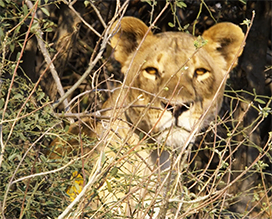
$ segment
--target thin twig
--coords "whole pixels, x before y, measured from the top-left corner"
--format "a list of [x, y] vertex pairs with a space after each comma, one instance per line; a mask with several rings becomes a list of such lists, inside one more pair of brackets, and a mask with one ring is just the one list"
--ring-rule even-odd
[[4, 120], [0, 123], [1, 125], [5, 123], [14, 122], [15, 122], [22, 119], [27, 117], [36, 112], [46, 107], [46, 106], [50, 106], [52, 104], [52, 100], [51, 102], [49, 102], [37, 108], [29, 113], [23, 115], [19, 117], [18, 118], [18, 114], [16, 118]]
[[78, 12], [74, 9], [73, 4], [70, 3], [65, 0], [61, 0], [66, 4], [67, 4], [70, 9], [75, 13], [86, 26], [99, 37], [102, 37], [102, 35], [95, 30], [89, 23], [88, 25], [88, 21], [87, 23]]
[[[102, 41], [100, 49], [96, 57], [93, 61], [91, 59], [88, 68], [78, 82], [71, 88], [69, 90], [65, 95], [70, 92], [73, 92], [74, 88], [75, 90], [89, 74], [95, 65], [101, 58], [105, 48], [106, 48], [108, 42], [111, 35], [108, 34], [114, 21], [119, 13], [117, 10], [116, 13], [112, 20], [110, 21], [108, 26], [104, 33], [103, 41]], [[79, 195], [75, 198], [75, 199], [62, 213], [58, 218], [59, 219], [65, 218], [66, 216], [85, 194], [88, 190], [95, 182], [99, 177], [99, 176], [104, 173], [99, 172], [101, 171], [101, 164], [103, 152], [101, 152], [99, 160], [97, 161], [97, 165], [95, 173], [91, 176], [91, 174], [88, 183], [83, 188]], [[125, 11], [126, 8], [128, 4], [128, 0], [127, 0], [120, 9], [120, 11]], [[106, 135], [104, 135], [102, 139], [98, 143], [99, 146], [100, 142], [104, 141], [106, 137]], [[63, 98], [62, 98], [58, 101], [61, 102]], [[55, 106], [52, 107], [56, 107], [56, 104]]]
[[[31, 175], [30, 175], [23, 177], [20, 178], [11, 182], [11, 185], [27, 179], [34, 178], [40, 176], [48, 175], [54, 173], [58, 172], [64, 169], [72, 164], [78, 160], [81, 160], [82, 158], [83, 157], [79, 157], [74, 159], [73, 159], [63, 166], [57, 169], [56, 169], [49, 171], [38, 173]], [[85, 154], [84, 157], [85, 157], [90, 154]], [[55, 124], [57, 125], [61, 124], [59, 123]], [[31, 146], [31, 148], [34, 144], [34, 143]], [[42, 135], [41, 137], [43, 137]]]
[[[96, 57], [93, 61], [91, 59], [89, 65], [89, 66], [87, 69], [78, 81], [64, 94], [63, 94], [57, 102], [53, 104], [53, 107], [54, 109], [59, 106], [59, 104], [63, 102], [70, 94], [75, 91], [85, 79], [91, 72], [94, 67], [100, 59], [101, 59], [105, 49], [109, 40], [109, 37], [104, 37], [104, 38], [101, 45], [100, 49]], [[109, 31], [109, 28], [108, 28], [105, 33], [105, 36], [107, 36]], [[68, 106], [68, 103], [67, 104]]]
[[[50, 57], [50, 55], [47, 49], [46, 48], [45, 44], [42, 39], [43, 32], [41, 30], [40, 26], [38, 22], [38, 19], [35, 12], [34, 14], [32, 11], [32, 14], [37, 20], [33, 23], [37, 25], [37, 29], [35, 34], [38, 44], [39, 47], [42, 53], [47, 64], [48, 65], [53, 78], [56, 84], [59, 95], [62, 96], [64, 95], [64, 90], [62, 86], [61, 81], [53, 63]], [[25, 2], [29, 9], [33, 8], [33, 5], [31, 1], [27, 0]], [[63, 101], [63, 102], [65, 109], [67, 109], [68, 101], [65, 97]], [[37, 2], [39, 2], [38, 0]]]
[[[78, 81], [62, 96], [61, 97], [53, 106], [54, 109], [66, 98], [76, 89], [78, 88], [78, 87], [85, 79], [91, 72], [99, 60], [101, 59], [104, 52], [106, 48], [110, 38], [111, 38], [111, 34], [109, 34], [109, 32], [114, 21], [116, 16], [115, 15], [111, 21], [110, 21], [108, 26], [106, 30], [104, 31], [104, 35], [103, 40], [101, 44], [100, 49], [97, 55], [94, 60], [91, 59], [89, 63], [89, 67], [87, 69]], [[129, 4], [128, 3], [128, 1], [125, 1], [127, 2], [123, 4], [125, 5]], [[124, 7], [121, 8], [124, 9]], [[101, 35], [100, 37], [102, 37]]]
[[[37, 175], [39, 174], [37, 174], [36, 174], [21, 178], [21, 179], [13, 181], [13, 180], [15, 177], [16, 173], [17, 173], [19, 168], [24, 160], [26, 156], [31, 149], [52, 129], [56, 126], [60, 124], [61, 123], [58, 123], [51, 127], [42, 134], [27, 150], [24, 154], [16, 168], [12, 175], [12, 176], [8, 184], [7, 185], [3, 200], [2, 207], [2, 209], [5, 209], [5, 206], [7, 198], [8, 193], [11, 186], [11, 185], [24, 179], [32, 178], [33, 177]], [[4, 212], [2, 212], [3, 217], [4, 216]], [[40, 174], [42, 173], [38, 173]]]
[[[4, 120], [5, 112], [6, 112], [9, 101], [10, 96], [12, 87], [14, 82], [17, 70], [19, 66], [20, 60], [22, 59], [24, 48], [25, 50], [27, 40], [29, 35], [31, 26], [34, 21], [34, 16], [32, 16], [29, 27], [26, 33], [25, 38], [20, 54], [20, 56], [16, 64], [12, 78], [10, 84], [9, 88], [5, 102], [4, 108], [3, 109], [1, 125], [0, 130], [1, 131], [0, 136], [1, 134], [0, 141], [1, 145], [0, 162], [0, 167], [1, 167], [5, 150], [5, 144], [3, 143], [2, 134], [2, 121]], [[36, 11], [38, 3], [38, 1], [35, 3], [35, 9], [32, 9], [32, 10]], [[34, 6], [32, 7], [33, 8], [34, 8]]]
[[[235, 63], [235, 62], [240, 54], [245, 44], [247, 37], [252, 26], [255, 15], [255, 13], [253, 10], [251, 22], [247, 30], [243, 40], [232, 62], [224, 76], [224, 77], [219, 86], [211, 102], [211, 103], [203, 114], [194, 126], [183, 147], [182, 148], [180, 153], [179, 156], [183, 156], [182, 155], [184, 151], [187, 147], [194, 137], [204, 119], [207, 115], [213, 105], [213, 103], [215, 103], [220, 91], [224, 85], [226, 80], [227, 80], [229, 74]], [[176, 162], [177, 163], [179, 159], [177, 159]]]
[[[69, 103], [68, 106], [69, 106], [74, 102], [80, 97], [93, 92], [108, 92], [113, 93], [117, 90], [119, 90], [122, 88], [120, 87], [115, 87], [117, 88], [109, 89], [96, 89], [88, 90], [79, 94], [72, 99]], [[157, 99], [163, 100], [167, 102], [171, 100], [170, 99], [160, 96], [157, 94], [152, 93], [147, 91], [140, 88], [134, 87], [130, 87], [125, 85], [122, 87], [129, 89], [137, 90], [147, 94], [150, 96], [153, 96], [155, 98], [159, 98]], [[66, 112], [65, 114], [67, 114]]]
[[[24, 108], [30, 99], [32, 95], [33, 95], [41, 80], [44, 75], [48, 69], [48, 65], [47, 68], [43, 71], [35, 85], [25, 101], [22, 105], [17, 114], [16, 118], [12, 120], [14, 121], [11, 127], [9, 134], [7, 138], [6, 143], [6, 145], [9, 140], [13, 132], [13, 130], [17, 121], [18, 121], [20, 117], [19, 117]], [[52, 62], [56, 59], [56, 58], [59, 53], [59, 52], [53, 57]], [[35, 110], [30, 113], [31, 114], [33, 113], [37, 110]]]
[[99, 11], [96, 7], [92, 1], [90, 3], [92, 7], [96, 13], [100, 21], [104, 28], [107, 28], [107, 26], [102, 17]]
[[[124, 89], [127, 88], [126, 83], [128, 72], [131, 68], [133, 62], [136, 56], [136, 55], [141, 47], [147, 36], [155, 25], [158, 20], [162, 15], [168, 7], [170, 3], [168, 2], [167, 1], [164, 7], [160, 12], [156, 18], [147, 30], [141, 41], [135, 50], [135, 51], [127, 69], [127, 73], [124, 73], [125, 75], [121, 89], [118, 96], [117, 96], [114, 107], [113, 112], [116, 112], [112, 119], [111, 118], [111, 123], [116, 120], [116, 119], [119, 114], [119, 109], [117, 112], [116, 109], [118, 108], [117, 104], [124, 105], [125, 100], [127, 97], [130, 88], [131, 89], [132, 88], [132, 84], [138, 73], [136, 74], [135, 75], [132, 81], [128, 86], [128, 90], [124, 95], [123, 99], [121, 101], [120, 99], [122, 95]], [[130, 131], [135, 132], [136, 128], [148, 110], [148, 107], [143, 111], [141, 116], [136, 124], [134, 124], [134, 128]], [[147, 135], [145, 135], [138, 143], [137, 145], [131, 148], [128, 153], [132, 151], [142, 143], [147, 137]], [[152, 104], [159, 95], [163, 89], [162, 87], [149, 104], [152, 105]], [[148, 133], [149, 134], [151, 133], [160, 119], [158, 119], [158, 121], [152, 128]], [[127, 135], [127, 138], [123, 141], [127, 143], [128, 138], [131, 136]], [[161, 115], [162, 116], [165, 110], [166, 110], [165, 108]], [[117, 29], [119, 25], [117, 23], [116, 27]], [[170, 79], [165, 83], [166, 85]]]
[[101, 165], [103, 152], [101, 152], [100, 156], [96, 164], [95, 170], [96, 169], [94, 174], [89, 177], [89, 179], [88, 183], [84, 186], [82, 190], [79, 194], [67, 208], [59, 215], [58, 219], [62, 219], [66, 217], [66, 216], [72, 209], [75, 205], [75, 204], [79, 202], [80, 200], [85, 194], [91, 186], [92, 185], [99, 179], [99, 175], [102, 175], [101, 170]]

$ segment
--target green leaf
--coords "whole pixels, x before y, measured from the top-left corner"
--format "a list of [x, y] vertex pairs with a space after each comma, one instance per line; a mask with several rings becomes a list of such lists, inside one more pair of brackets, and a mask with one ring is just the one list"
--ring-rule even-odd
[[25, 3], [22, 8], [24, 15], [25, 17], [28, 13], [28, 8]]
[[30, 29], [32, 33], [35, 33], [36, 31], [39, 27], [39, 23], [37, 22], [35, 22], [31, 27], [31, 29]]
[[21, 25], [19, 25], [15, 30], [14, 32], [17, 33], [21, 32], [20, 31]]
[[139, 140], [142, 140], [144, 136], [144, 135], [141, 131], [139, 135]]
[[104, 163], [106, 159], [105, 152], [103, 152], [101, 162]]
[[15, 153], [13, 154], [11, 154], [8, 158], [9, 161], [13, 161], [16, 157], [19, 161], [21, 158], [21, 156]]
[[0, 0], [0, 5], [1, 7], [5, 7], [5, 2], [4, 4], [3, 0]]
[[238, 0], [245, 5], [246, 5], [246, 0]]
[[175, 27], [175, 25], [173, 23], [169, 22], [168, 21], [168, 25], [171, 27]]
[[186, 24], [183, 28], [184, 30], [188, 29], [188, 28], [190, 25], [191, 24]]
[[68, 132], [68, 131], [70, 127], [69, 125], [66, 125], [64, 130], [66, 131], [64, 132]]
[[142, 2], [146, 2], [147, 3], [151, 6], [152, 6], [152, 4], [151, 0], [141, 0]]
[[14, 95], [13, 99], [17, 100], [18, 99], [19, 100], [23, 99], [23, 96], [19, 93], [18, 93]]
[[117, 167], [113, 167], [113, 168], [110, 173], [111, 176], [116, 177], [116, 176], [118, 172], [118, 168]]
[[106, 179], [107, 188], [109, 192], [112, 192], [112, 188], [110, 182], [107, 180]]
[[0, 101], [0, 109], [2, 109], [4, 105], [5, 101], [4, 98], [1, 98]]
[[[3, 32], [2, 28], [0, 28], [0, 39], [3, 39], [4, 37], [4, 30]], [[0, 0], [0, 1], [1, 1], [2, 0]]]
[[182, 1], [177, 1], [176, 3], [179, 8], [185, 8], [188, 6]]
[[266, 102], [260, 99], [256, 98], [255, 101], [261, 104], [265, 104]]
[[45, 93], [42, 92], [38, 94], [37, 101], [40, 101], [44, 98], [45, 94]]
[[50, 27], [46, 29], [45, 32], [52, 32], [54, 30]]
[[15, 44], [13, 43], [10, 44], [10, 49], [13, 54], [15, 48]]
[[38, 157], [43, 161], [41, 162], [47, 163], [48, 161], [48, 159], [42, 154]]
[[19, 60], [21, 53], [22, 52], [18, 52], [16, 56], [16, 60]]
[[50, 15], [49, 11], [45, 8], [40, 8], [45, 15], [50, 16]]
[[89, 4], [90, 6], [90, 2], [85, 0], [84, 3], [84, 4], [86, 8]]

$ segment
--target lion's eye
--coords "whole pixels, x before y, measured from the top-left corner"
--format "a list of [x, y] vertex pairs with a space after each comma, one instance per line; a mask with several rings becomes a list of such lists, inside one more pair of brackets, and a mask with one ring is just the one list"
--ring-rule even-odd
[[195, 70], [195, 75], [202, 75], [206, 73], [208, 71], [204, 68], [199, 68]]
[[145, 70], [147, 73], [153, 75], [158, 74], [158, 70], [156, 68], [152, 67], [147, 67]]

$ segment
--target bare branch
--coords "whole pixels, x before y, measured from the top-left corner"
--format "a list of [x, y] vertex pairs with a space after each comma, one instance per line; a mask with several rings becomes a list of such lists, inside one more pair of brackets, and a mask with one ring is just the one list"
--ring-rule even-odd
[[[54, 109], [59, 106], [59, 104], [67, 98], [74, 90], [78, 88], [78, 87], [85, 79], [91, 72], [96, 64], [101, 59], [104, 52], [111, 36], [109, 33], [111, 27], [117, 15], [115, 15], [109, 23], [109, 24], [104, 32], [104, 36], [98, 53], [94, 60], [90, 60], [89, 65], [89, 66], [87, 69], [78, 81], [63, 95], [60, 98], [57, 102], [58, 103], [53, 104], [53, 107]], [[124, 6], [125, 8], [128, 4], [128, 1], [126, 1], [121, 9], [124, 10]], [[101, 36], [100, 36], [101, 38], [103, 37]], [[74, 12], [74, 9], [73, 10]]]
[[67, 4], [72, 11], [76, 14], [85, 25], [99, 37], [102, 37], [102, 35], [98, 32], [89, 24], [88, 25], [88, 21], [87, 23], [78, 12], [74, 9], [73, 4], [72, 2], [72, 4], [66, 1], [67, 0], [61, 0], [66, 4]]
[[99, 11], [93, 3], [94, 2], [90, 2], [92, 7], [96, 13], [100, 21], [104, 28], [107, 28], [107, 26], [102, 17]]
[[[64, 90], [61, 83], [59, 76], [52, 61], [50, 57], [50, 55], [42, 39], [43, 32], [42, 32], [39, 24], [38, 21], [34, 21], [34, 24], [36, 24], [38, 28], [37, 27], [36, 34], [35, 34], [38, 44], [38, 45], [42, 53], [47, 64], [49, 65], [50, 71], [54, 80], [56, 84], [59, 95], [62, 96], [64, 95]], [[31, 1], [27, 0], [26, 0], [26, 4], [30, 10], [33, 8], [33, 5]], [[67, 108], [68, 102], [68, 101], [65, 96], [65, 98], [63, 100], [64, 107]], [[33, 15], [34, 13], [35, 18], [38, 19], [35, 13], [32, 12]]]

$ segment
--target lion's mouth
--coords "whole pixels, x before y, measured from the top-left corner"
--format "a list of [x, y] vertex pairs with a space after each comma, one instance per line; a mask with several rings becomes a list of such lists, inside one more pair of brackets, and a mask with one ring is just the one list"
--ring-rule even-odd
[[166, 107], [166, 110], [170, 111], [175, 118], [178, 119], [179, 116], [183, 113], [189, 110], [190, 108], [193, 104], [193, 102], [187, 102], [179, 104], [174, 103], [174, 104], [166, 102], [165, 104], [165, 102], [161, 102], [161, 106], [165, 109]]

